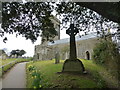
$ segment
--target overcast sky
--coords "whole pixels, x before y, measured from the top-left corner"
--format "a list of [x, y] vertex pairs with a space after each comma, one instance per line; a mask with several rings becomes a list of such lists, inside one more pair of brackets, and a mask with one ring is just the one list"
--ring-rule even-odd
[[[26, 51], [27, 53], [26, 52], [25, 56], [33, 56], [34, 54], [34, 46], [40, 44], [41, 42], [41, 37], [39, 37], [37, 41], [33, 44], [31, 41], [32, 40], [26, 40], [24, 36], [23, 38], [22, 35], [21, 35], [16, 38], [16, 35], [14, 34], [5, 34], [6, 37], [7, 35], [8, 41], [7, 40], [5, 44], [3, 41], [3, 39], [4, 38], [0, 37], [0, 49], [2, 49], [6, 48], [9, 53], [11, 50], [21, 49], [20, 50], [22, 49]], [[66, 38], [70, 38], [68, 37], [70, 36], [66, 35], [65, 30], [61, 30], [61, 39]]]

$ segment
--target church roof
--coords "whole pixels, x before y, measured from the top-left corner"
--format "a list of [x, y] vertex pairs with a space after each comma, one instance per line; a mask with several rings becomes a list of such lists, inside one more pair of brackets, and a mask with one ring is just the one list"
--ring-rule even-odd
[[[81, 36], [81, 38], [78, 36], [75, 37], [76, 41], [84, 40], [92, 38], [96, 38], [97, 36], [97, 34], [95, 33], [90, 33], [90, 34], [83, 36]], [[61, 44], [68, 43], [70, 40], [70, 38], [64, 38], [66, 39], [62, 39], [54, 41], [54, 43], [49, 42], [48, 45], [52, 45]]]

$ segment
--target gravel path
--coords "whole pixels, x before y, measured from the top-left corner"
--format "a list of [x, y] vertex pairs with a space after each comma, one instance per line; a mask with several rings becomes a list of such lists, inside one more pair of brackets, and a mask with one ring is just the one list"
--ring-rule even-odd
[[2, 81], [2, 88], [26, 88], [26, 69], [25, 68], [26, 62], [22, 63], [20, 63], [16, 65], [8, 72], [3, 76]]

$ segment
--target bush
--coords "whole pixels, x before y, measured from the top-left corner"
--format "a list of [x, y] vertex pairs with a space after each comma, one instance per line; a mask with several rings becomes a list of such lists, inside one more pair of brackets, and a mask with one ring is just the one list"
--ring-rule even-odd
[[32, 88], [36, 89], [37, 88], [42, 88], [42, 84], [43, 80], [42, 82], [42, 76], [40, 72], [40, 71], [37, 70], [35, 66], [31, 65], [30, 66], [29, 64], [28, 69], [31, 73], [30, 74], [33, 79], [32, 86]]
[[102, 64], [101, 65], [105, 63], [105, 59], [107, 55], [105, 57], [105, 55], [107, 52], [106, 48], [107, 50], [107, 43], [106, 42], [102, 42], [98, 44], [97, 44], [93, 51], [94, 52], [93, 57], [94, 62], [98, 64]]
[[100, 75], [98, 72], [94, 71], [93, 73], [92, 71], [92, 76], [97, 83], [97, 86], [99, 86], [99, 88], [106, 88], [107, 85], [105, 81]]
[[119, 51], [116, 44], [114, 43], [110, 40], [101, 40], [101, 42], [97, 44], [93, 51], [93, 61], [97, 64], [99, 64], [105, 66], [109, 72], [110, 71], [113, 75], [117, 76], [118, 74], [118, 72], [119, 68], [118, 70], [119, 61], [118, 63], [120, 56]]

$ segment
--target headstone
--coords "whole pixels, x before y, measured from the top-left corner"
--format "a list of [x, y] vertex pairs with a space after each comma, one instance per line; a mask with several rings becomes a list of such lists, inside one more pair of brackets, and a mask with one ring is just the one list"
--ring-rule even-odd
[[16, 53], [14, 56], [14, 58], [17, 58], [18, 57]]
[[60, 61], [60, 56], [59, 52], [56, 52], [55, 57], [55, 64], [58, 64]]
[[2, 60], [6, 60], [7, 57], [6, 54], [3, 54], [2, 56]]
[[11, 55], [11, 58], [14, 58], [14, 55]]
[[85, 71], [84, 67], [82, 63], [79, 59], [77, 59], [76, 49], [75, 36], [75, 35], [80, 32], [78, 30], [75, 26], [74, 28], [74, 24], [70, 24], [70, 28], [69, 26], [68, 30], [66, 30], [66, 32], [70, 37], [70, 55], [69, 59], [67, 59], [64, 63], [63, 67], [62, 72], [72, 72], [83, 73]]

